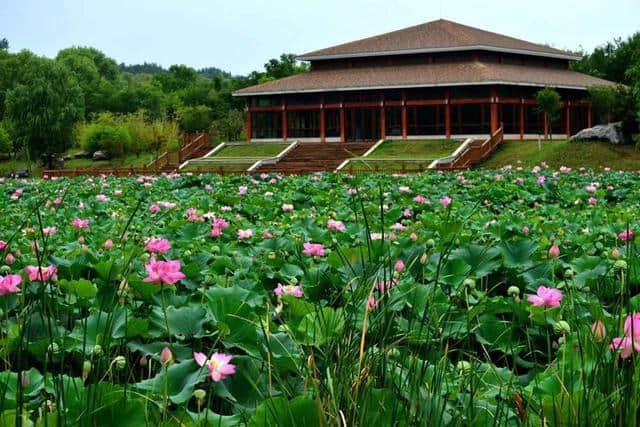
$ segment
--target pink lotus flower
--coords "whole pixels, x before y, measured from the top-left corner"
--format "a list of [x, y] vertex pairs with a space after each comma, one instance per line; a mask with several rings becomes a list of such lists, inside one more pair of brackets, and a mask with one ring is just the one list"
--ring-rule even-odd
[[149, 207], [149, 211], [152, 213], [156, 213], [160, 211], [160, 206], [157, 204], [153, 204]]
[[546, 179], [544, 175], [539, 175], [537, 179], [537, 183], [541, 185], [545, 183]]
[[181, 264], [179, 260], [165, 261], [157, 261], [155, 257], [151, 257], [150, 262], [145, 266], [148, 276], [142, 280], [146, 282], [162, 284], [173, 284], [186, 277], [180, 270]]
[[560, 250], [558, 246], [559, 245], [553, 244], [549, 250], [548, 254], [549, 254], [550, 257], [558, 257], [560, 254]]
[[5, 276], [0, 276], [0, 296], [12, 293], [16, 293], [21, 290], [16, 286], [21, 283], [22, 279], [20, 275], [13, 274]]
[[311, 243], [306, 241], [303, 245], [304, 248], [303, 253], [307, 255], [314, 256], [324, 256], [325, 254], [325, 249], [323, 245], [321, 244]]
[[246, 186], [242, 186], [238, 187], [238, 195], [245, 195], [247, 193], [248, 189], [248, 187]]
[[113, 246], [113, 241], [110, 239], [109, 239], [105, 241], [103, 245], [103, 248], [107, 250], [112, 248]]
[[75, 218], [72, 222], [73, 227], [80, 229], [88, 229], [89, 227], [89, 220], [87, 219], [83, 219]]
[[620, 232], [618, 236], [622, 241], [630, 241], [634, 239], [635, 235], [633, 231], [629, 230], [624, 230]]
[[194, 208], [188, 208], [186, 212], [187, 214], [187, 221], [192, 222], [199, 222], [204, 221], [204, 217], [198, 215], [196, 209]]
[[640, 352], [640, 313], [635, 313], [635, 312], [626, 318], [624, 325], [624, 330], [625, 336], [621, 338], [614, 338], [609, 348], [613, 350], [621, 350], [621, 357], [624, 359], [630, 357], [633, 351]]
[[407, 227], [400, 223], [395, 223], [391, 226], [391, 230], [398, 231], [403, 231], [407, 229]]
[[411, 232], [410, 239], [413, 241], [417, 241], [418, 237], [416, 233], [414, 231], [412, 234]]
[[225, 379], [227, 376], [235, 374], [236, 370], [235, 365], [229, 363], [233, 356], [221, 353], [213, 353], [208, 361], [205, 354], [198, 352], [194, 352], [193, 355], [196, 362], [199, 366], [207, 366], [211, 378], [215, 383]]
[[274, 237], [273, 236], [273, 234], [271, 232], [267, 231], [266, 231], [262, 233], [262, 238], [266, 239]]
[[450, 205], [452, 201], [452, 199], [448, 196], [446, 196], [440, 200], [440, 202], [441, 206], [446, 207]]
[[277, 297], [281, 297], [283, 294], [290, 295], [294, 297], [299, 298], [303, 297], [303, 291], [299, 285], [284, 285], [284, 286], [280, 283], [278, 283], [274, 293]]
[[281, 208], [283, 212], [290, 212], [294, 210], [294, 206], [291, 204], [282, 204]]
[[0, 240], [0, 251], [4, 250], [7, 246], [7, 243], [4, 241]]
[[406, 218], [410, 218], [412, 216], [412, 212], [409, 208], [405, 208], [403, 211], [403, 217]]
[[525, 234], [529, 234], [530, 230], [528, 226], [525, 225], [524, 227], [523, 225], [522, 232]]
[[424, 204], [428, 203], [428, 199], [425, 197], [421, 195], [418, 195], [413, 198], [413, 200], [417, 203]]
[[51, 227], [44, 227], [42, 230], [42, 231], [45, 236], [49, 236], [53, 235], [57, 233], [57, 227], [53, 226], [49, 226]]
[[117, 196], [121, 196], [123, 193], [123, 191], [119, 189], [115, 189], [117, 190], [114, 190], [114, 195]]
[[531, 295], [527, 297], [527, 300], [535, 306], [558, 307], [563, 298], [563, 294], [560, 290], [553, 288], [547, 288], [543, 286], [540, 286], [537, 291], [537, 295]]
[[210, 184], [206, 184], [204, 187], [205, 191], [210, 192], [214, 189], [213, 188]]
[[327, 224], [327, 229], [335, 231], [342, 232], [345, 230], [345, 226], [343, 222], [341, 221], [336, 221], [332, 219], [328, 219]]
[[10, 253], [8, 253], [5, 259], [7, 264], [12, 265], [15, 261], [15, 257]]
[[54, 200], [54, 204], [57, 205], [58, 205], [62, 204], [62, 200], [61, 198], [57, 198]]
[[41, 267], [29, 265], [25, 267], [25, 271], [28, 273], [28, 277], [30, 281], [34, 281], [45, 282], [51, 280], [56, 280], [57, 276], [57, 270], [56, 266], [52, 265], [45, 267]]
[[159, 239], [153, 238], [148, 240], [146, 244], [146, 248], [149, 252], [154, 253], [163, 253], [167, 252], [171, 249], [171, 245], [167, 239]]
[[404, 270], [405, 269], [405, 265], [403, 261], [400, 259], [398, 259], [395, 264], [394, 267], [395, 271], [400, 272]]
[[614, 338], [609, 346], [609, 349], [621, 351], [620, 356], [624, 359], [630, 357], [633, 351], [640, 352], [640, 339], [628, 336], [620, 338]]
[[378, 303], [375, 298], [373, 294], [370, 294], [367, 300], [366, 306], [366, 310], [369, 311], [373, 311], [378, 305]]
[[216, 218], [213, 220], [211, 234], [212, 238], [216, 238], [220, 236], [221, 235], [223, 230], [229, 227], [229, 222], [221, 218]]
[[237, 232], [237, 236], [238, 240], [245, 240], [251, 238], [253, 235], [253, 230], [251, 229], [242, 230], [244, 229], [238, 229]]
[[106, 202], [110, 200], [106, 195], [102, 194], [98, 194], [97, 196], [96, 194], [96, 200], [102, 202]]
[[588, 202], [589, 205], [596, 205], [597, 203], [597, 199], [594, 197], [589, 197]]

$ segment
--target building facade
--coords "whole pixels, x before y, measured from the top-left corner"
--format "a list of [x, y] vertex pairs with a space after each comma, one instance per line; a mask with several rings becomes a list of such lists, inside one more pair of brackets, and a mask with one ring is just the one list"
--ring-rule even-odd
[[[425, 24], [304, 54], [298, 59], [310, 62], [311, 71], [239, 90], [233, 95], [247, 97], [246, 132], [250, 140], [288, 140], [334, 142], [363, 141], [383, 139], [405, 139], [461, 138], [468, 136], [486, 136], [503, 126], [505, 139], [534, 139], [548, 130], [554, 134], [570, 135], [595, 124], [588, 95], [588, 87], [614, 83], [569, 70], [570, 62], [580, 59], [575, 54], [439, 19]], [[542, 87], [554, 87], [562, 97], [562, 114], [553, 122], [536, 108], [536, 94]]]

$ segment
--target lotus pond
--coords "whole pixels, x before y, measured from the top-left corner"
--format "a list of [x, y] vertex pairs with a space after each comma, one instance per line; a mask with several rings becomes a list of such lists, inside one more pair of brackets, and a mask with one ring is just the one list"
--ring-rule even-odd
[[632, 172], [551, 170], [543, 165], [532, 169], [399, 176], [320, 174], [299, 177], [259, 176], [187, 176], [37, 180], [3, 180], [0, 185], [0, 425], [49, 426], [340, 426], [637, 425], [640, 396], [640, 295], [640, 262], [637, 245], [640, 176]]

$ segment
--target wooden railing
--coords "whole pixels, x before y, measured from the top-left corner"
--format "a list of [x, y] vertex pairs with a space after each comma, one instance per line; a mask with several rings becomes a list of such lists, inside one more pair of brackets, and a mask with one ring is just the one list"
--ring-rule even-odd
[[504, 136], [502, 125], [497, 131], [484, 141], [478, 140], [469, 140], [465, 142], [463, 146], [450, 157], [438, 160], [430, 168], [438, 170], [453, 170], [466, 169], [487, 159], [499, 146], [503, 142]]
[[178, 163], [181, 164], [185, 161], [191, 159], [195, 153], [206, 147], [210, 147], [210, 137], [208, 133], [201, 133], [195, 135], [188, 143], [181, 147], [178, 153]]

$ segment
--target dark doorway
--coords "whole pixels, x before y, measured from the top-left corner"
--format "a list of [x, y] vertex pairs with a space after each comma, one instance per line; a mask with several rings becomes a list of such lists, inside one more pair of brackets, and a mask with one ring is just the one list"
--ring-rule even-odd
[[380, 109], [369, 108], [367, 109], [350, 109], [345, 112], [345, 136], [347, 141], [372, 141], [380, 139]]

